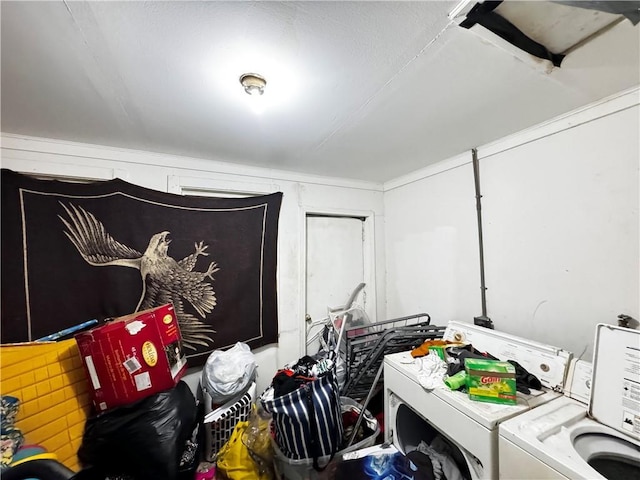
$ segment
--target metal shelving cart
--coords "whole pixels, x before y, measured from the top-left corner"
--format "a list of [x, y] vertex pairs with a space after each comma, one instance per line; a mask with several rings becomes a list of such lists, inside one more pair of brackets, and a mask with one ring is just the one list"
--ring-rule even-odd
[[[431, 317], [425, 312], [377, 322], [371, 322], [363, 308], [355, 304], [355, 300], [364, 287], [365, 283], [360, 283], [351, 294], [345, 305], [327, 309], [327, 317], [315, 322], [307, 321], [307, 348], [319, 338], [321, 350], [314, 354], [318, 358], [326, 356], [327, 352], [336, 349], [338, 353], [337, 375], [342, 395], [360, 401], [373, 394], [383, 381], [381, 368], [385, 355], [402, 351], [411, 350], [421, 345], [425, 340], [443, 338], [445, 327], [430, 325]], [[311, 331], [318, 326], [323, 328], [311, 336]]]
[[342, 349], [346, 364], [346, 379], [341, 391], [342, 395], [359, 400], [371, 395], [375, 390], [381, 386], [383, 379], [379, 371], [385, 355], [402, 351], [411, 350], [421, 345], [425, 340], [443, 337], [445, 327], [430, 325], [430, 315], [424, 313], [416, 314], [358, 326], [346, 327], [343, 337], [343, 343]]

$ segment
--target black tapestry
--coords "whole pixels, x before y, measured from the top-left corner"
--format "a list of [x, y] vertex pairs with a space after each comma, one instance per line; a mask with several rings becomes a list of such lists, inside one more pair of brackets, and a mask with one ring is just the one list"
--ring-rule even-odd
[[282, 193], [246, 198], [214, 198], [175, 195], [146, 189], [117, 179], [86, 184], [36, 179], [2, 168], [1, 264], [1, 343], [34, 340], [89, 320], [120, 316], [167, 303], [174, 303], [190, 366], [202, 365], [212, 350], [228, 347], [241, 340], [253, 348], [277, 342], [278, 329], [276, 288], [277, 232]]

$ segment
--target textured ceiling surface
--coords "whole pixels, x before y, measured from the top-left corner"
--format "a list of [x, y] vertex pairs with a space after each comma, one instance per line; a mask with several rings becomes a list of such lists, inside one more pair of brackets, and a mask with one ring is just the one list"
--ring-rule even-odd
[[[297, 172], [384, 182], [640, 84], [640, 28], [622, 17], [589, 10], [599, 27], [617, 22], [570, 52], [560, 68], [546, 69], [485, 36], [475, 27], [465, 30], [447, 16], [457, 1], [267, 2], [15, 2], [1, 2], [1, 127], [3, 132], [190, 156]], [[557, 29], [567, 30], [565, 40], [572, 44], [578, 26], [569, 32], [572, 12], [586, 10], [554, 4], [550, 21], [546, 26], [543, 2], [505, 2], [501, 8], [513, 17], [535, 18], [535, 30], [561, 43]], [[245, 72], [257, 72], [268, 79], [265, 94], [257, 100], [245, 94], [237, 79]], [[509, 3], [520, 9], [535, 5], [536, 15], [510, 8]]]

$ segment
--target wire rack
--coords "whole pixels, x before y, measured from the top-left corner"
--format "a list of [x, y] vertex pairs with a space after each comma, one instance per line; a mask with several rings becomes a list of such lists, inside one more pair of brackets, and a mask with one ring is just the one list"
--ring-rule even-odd
[[376, 385], [373, 384], [385, 355], [402, 351], [410, 350], [419, 346], [426, 340], [440, 338], [444, 335], [445, 327], [430, 325], [430, 316], [425, 312], [375, 323], [345, 328], [343, 353], [345, 358], [346, 368], [346, 380], [340, 394], [359, 400], [365, 397], [382, 383], [383, 377], [379, 375]]

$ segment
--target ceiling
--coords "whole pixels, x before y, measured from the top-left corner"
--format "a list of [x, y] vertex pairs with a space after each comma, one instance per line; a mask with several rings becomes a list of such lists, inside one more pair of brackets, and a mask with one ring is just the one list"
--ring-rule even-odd
[[[174, 154], [304, 173], [385, 182], [640, 84], [640, 26], [618, 15], [545, 2], [506, 1], [501, 7], [513, 20], [528, 19], [536, 40], [550, 34], [552, 44], [569, 51], [560, 68], [554, 68], [522, 52], [477, 26], [465, 30], [447, 16], [457, 1], [261, 2], [67, 2], [1, 2], [1, 132]], [[267, 78], [267, 87], [257, 107], [242, 89], [238, 77], [245, 72], [256, 72]], [[593, 19], [604, 31], [581, 43], [577, 37]]]

